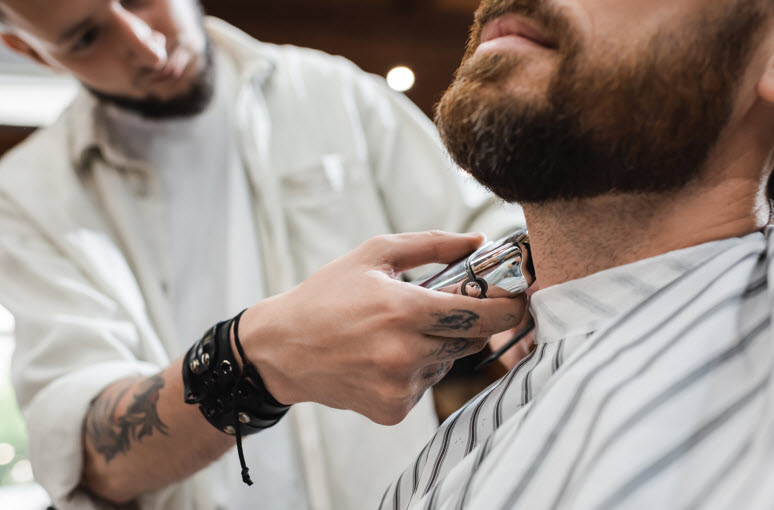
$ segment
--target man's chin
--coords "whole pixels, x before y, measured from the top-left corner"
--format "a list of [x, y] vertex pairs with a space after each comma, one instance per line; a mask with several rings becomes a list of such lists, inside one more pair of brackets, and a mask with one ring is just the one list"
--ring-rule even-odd
[[215, 82], [214, 59], [211, 45], [207, 44], [203, 58], [204, 63], [202, 67], [190, 81], [190, 85], [182, 93], [172, 94], [168, 98], [151, 95], [145, 98], [133, 98], [116, 94], [105, 93], [90, 87], [85, 86], [93, 95], [103, 102], [140, 115], [145, 118], [158, 120], [189, 117], [197, 115], [206, 109], [214, 96]]
[[101, 101], [107, 104], [111, 104], [127, 111], [138, 114], [149, 119], [161, 119], [184, 118], [194, 116], [205, 110], [210, 103], [214, 94], [214, 86], [211, 79], [197, 80], [193, 83], [188, 91], [168, 99], [153, 97], [139, 99], [118, 95], [104, 93], [87, 87], [91, 93]]

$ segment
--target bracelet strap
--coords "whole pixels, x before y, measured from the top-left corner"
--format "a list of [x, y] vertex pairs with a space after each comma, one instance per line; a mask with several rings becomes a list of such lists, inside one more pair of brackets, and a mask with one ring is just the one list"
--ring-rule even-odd
[[[185, 403], [198, 405], [205, 419], [224, 433], [236, 436], [237, 447], [241, 465], [243, 481], [248, 485], [252, 484], [244, 458], [242, 447], [242, 436], [254, 434], [274, 425], [286, 414], [290, 406], [279, 403], [268, 391], [256, 367], [247, 359], [238, 336], [238, 325], [244, 310], [233, 319], [216, 324], [189, 350], [184, 359], [182, 374], [185, 388]], [[231, 348], [230, 335], [232, 323], [234, 327], [234, 339], [242, 365], [241, 371]]]

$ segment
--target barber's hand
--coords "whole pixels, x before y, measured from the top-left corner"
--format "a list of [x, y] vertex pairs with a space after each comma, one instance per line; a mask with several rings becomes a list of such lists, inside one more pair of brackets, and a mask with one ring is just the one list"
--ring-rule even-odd
[[[510, 370], [531, 353], [535, 346], [535, 339], [534, 322], [529, 312], [527, 312], [519, 325], [512, 329], [492, 336], [488, 345], [492, 352], [496, 352], [512, 341], [516, 335], [526, 331], [531, 325], [532, 331], [516, 344], [511, 347], [502, 354], [497, 361], [508, 370]], [[539, 282], [535, 281], [527, 290], [525, 294], [528, 303], [534, 293], [540, 290]]]
[[403, 271], [428, 263], [450, 263], [474, 251], [484, 239], [480, 234], [464, 235], [437, 232], [378, 236], [324, 267], [294, 289], [264, 301], [247, 310], [240, 324], [240, 336], [248, 357], [257, 367], [271, 393], [281, 402], [287, 404], [312, 401], [336, 408], [353, 410], [381, 424], [394, 424], [401, 421], [427, 390], [447, 373], [454, 360], [481, 350], [491, 335], [519, 324], [525, 310], [524, 298], [478, 299], [428, 290], [393, 278]]

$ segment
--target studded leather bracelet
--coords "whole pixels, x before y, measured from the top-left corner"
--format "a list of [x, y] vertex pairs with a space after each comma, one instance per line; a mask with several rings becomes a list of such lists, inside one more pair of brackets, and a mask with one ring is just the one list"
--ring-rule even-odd
[[[242, 436], [254, 434], [274, 425], [286, 414], [290, 406], [279, 403], [268, 391], [256, 367], [246, 358], [238, 336], [238, 327], [243, 311], [234, 318], [214, 325], [186, 354], [182, 370], [186, 404], [199, 405], [200, 410], [209, 423], [223, 432], [236, 437], [242, 472], [243, 482], [252, 486], [242, 449]], [[238, 353], [242, 362], [241, 371], [231, 347], [230, 334], [232, 324]]]

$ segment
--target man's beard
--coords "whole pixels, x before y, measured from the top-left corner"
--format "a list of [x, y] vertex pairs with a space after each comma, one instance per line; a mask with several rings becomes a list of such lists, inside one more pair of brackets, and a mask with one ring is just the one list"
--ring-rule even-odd
[[[706, 15], [659, 33], [633, 55], [622, 58], [615, 55], [585, 55], [572, 27], [541, 0], [485, 0], [480, 8], [466, 56], [454, 82], [437, 107], [436, 122], [447, 149], [458, 164], [505, 201], [528, 203], [593, 197], [612, 192], [639, 193], [678, 191], [699, 175], [730, 116], [735, 92], [766, 16], [748, 0], [743, 0], [710, 17]], [[539, 21], [557, 38], [560, 63], [542, 99], [524, 99], [503, 91], [507, 81], [525, 65], [519, 55], [485, 54], [473, 57], [483, 23], [506, 12], [522, 13]]]
[[87, 87], [93, 95], [102, 101], [118, 106], [122, 109], [137, 113], [146, 118], [153, 119], [164, 119], [190, 117], [203, 111], [210, 102], [214, 93], [214, 59], [212, 46], [209, 37], [207, 37], [203, 57], [203, 63], [202, 67], [194, 78], [188, 90], [180, 95], [164, 100], [155, 98], [135, 99], [123, 96], [108, 94]]

